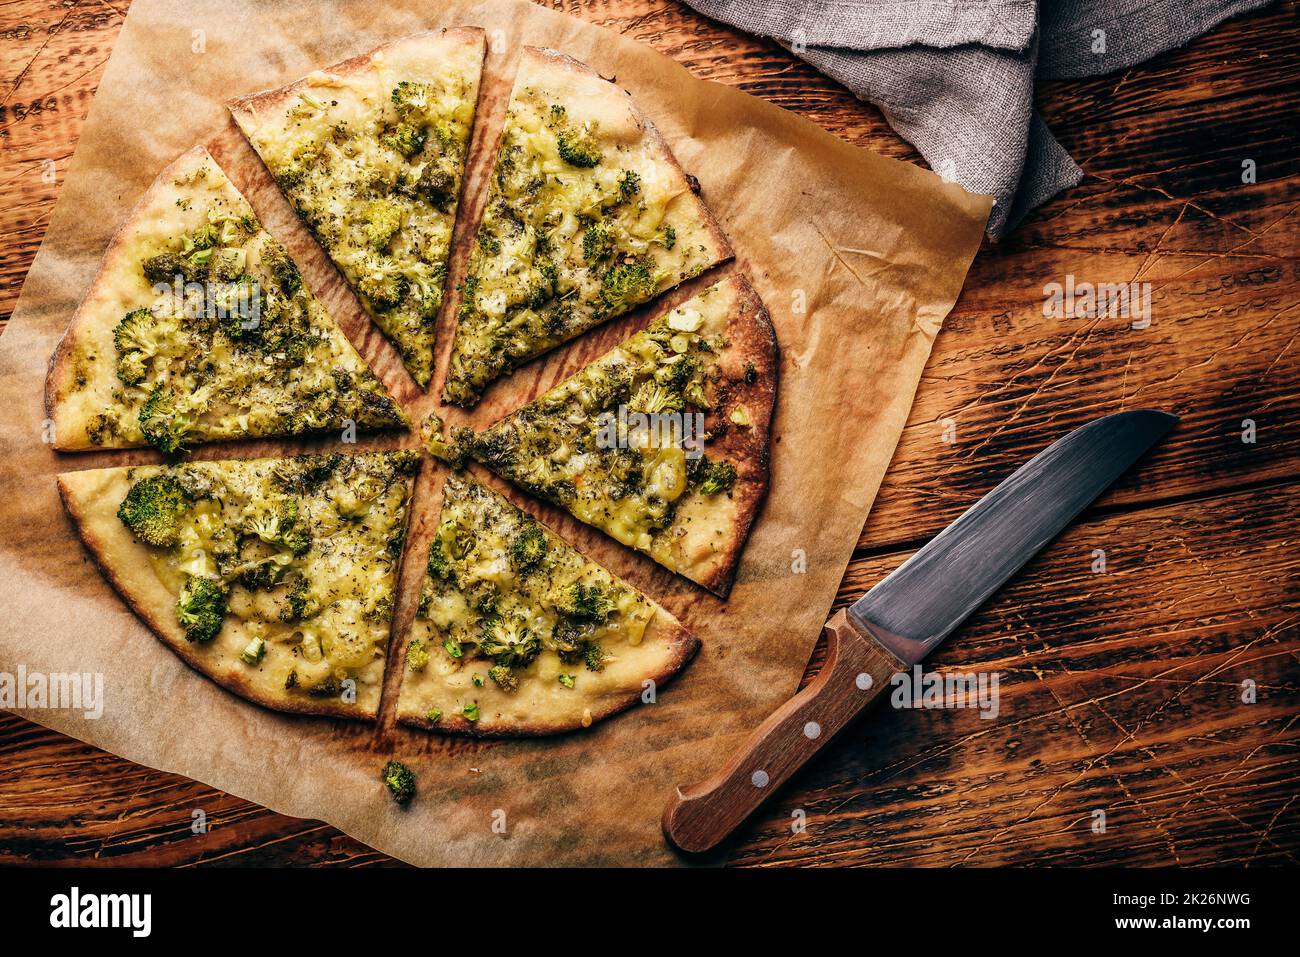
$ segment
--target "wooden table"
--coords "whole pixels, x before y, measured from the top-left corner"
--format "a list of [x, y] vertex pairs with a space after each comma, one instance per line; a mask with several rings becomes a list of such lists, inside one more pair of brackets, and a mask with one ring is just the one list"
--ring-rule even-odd
[[[1300, 49], [1294, 2], [1229, 22], [1191, 45], [1115, 76], [1042, 85], [1038, 101], [1048, 123], [1088, 173], [1081, 185], [1052, 201], [1002, 244], [983, 249], [934, 349], [908, 427], [844, 581], [837, 607], [854, 599], [1029, 455], [1094, 415], [1151, 405], [1183, 416], [1178, 431], [945, 645], [932, 664], [941, 670], [999, 672], [1002, 715], [988, 722], [969, 710], [879, 710], [840, 739], [736, 839], [732, 861], [738, 865], [1296, 864], [1300, 853], [1300, 509], [1300, 264], [1298, 257]], [[392, 861], [323, 824], [284, 817], [189, 780], [140, 767], [7, 714], [0, 716], [0, 863], [148, 864], [386, 864]], [[127, 7], [126, 0], [6, 0], [0, 4], [0, 233], [0, 317], [11, 312]], [[768, 42], [736, 33], [669, 0], [553, 3], [549, 4], [652, 44], [703, 77], [734, 85], [803, 115], [851, 142], [895, 157], [920, 161], [874, 110]], [[1133, 330], [1129, 318], [1044, 318], [1044, 284], [1078, 282], [1150, 282], [1153, 301], [1150, 327]], [[189, 831], [196, 807], [214, 824], [206, 836]], [[1243, 183], [1244, 160], [1254, 160], [1257, 182]]]

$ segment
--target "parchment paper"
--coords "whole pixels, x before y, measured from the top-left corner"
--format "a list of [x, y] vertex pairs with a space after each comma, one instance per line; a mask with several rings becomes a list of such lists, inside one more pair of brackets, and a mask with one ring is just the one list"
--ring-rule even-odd
[[[0, 351], [0, 671], [103, 673], [106, 704], [97, 721], [69, 710], [27, 709], [26, 717], [139, 763], [186, 775], [289, 815], [322, 819], [386, 853], [420, 864], [660, 864], [678, 860], [661, 839], [659, 817], [674, 785], [692, 783], [718, 767], [741, 738], [796, 688], [906, 418], [931, 343], [958, 294], [982, 233], [990, 204], [927, 172], [853, 147], [787, 112], [724, 86], [703, 82], [645, 45], [536, 6], [508, 2], [279, 4], [137, 0], [118, 40], [41, 248]], [[379, 725], [277, 715], [235, 697], [188, 669], [129, 612], [92, 565], [58, 502], [52, 475], [84, 467], [154, 460], [152, 452], [56, 454], [46, 444], [42, 395], [47, 360], [125, 212], [166, 163], [196, 142], [207, 142], [268, 225], [303, 263], [306, 279], [387, 382], [417, 416], [436, 402], [421, 395], [287, 207], [226, 116], [223, 98], [281, 83], [410, 31], [473, 23], [489, 29], [493, 77], [481, 106], [474, 153], [490, 159], [490, 132], [520, 40], [569, 52], [627, 88], [661, 130], [727, 230], [745, 267], [772, 314], [782, 350], [770, 496], [750, 539], [730, 601], [721, 602], [554, 510], [514, 495], [579, 547], [661, 601], [701, 637], [704, 650], [656, 700], [578, 734], [534, 741], [480, 743], [392, 727], [392, 679]], [[495, 388], [469, 421], [481, 427], [578, 367], [647, 321], [643, 311], [542, 359]], [[397, 628], [409, 620], [444, 469], [428, 461], [419, 481]], [[408, 809], [397, 808], [379, 782], [379, 768], [390, 755], [404, 759], [418, 774], [419, 796]], [[197, 458], [275, 454], [314, 446], [311, 442], [208, 445]], [[358, 448], [414, 444], [410, 436], [361, 442]], [[471, 191], [481, 200], [482, 174]]]

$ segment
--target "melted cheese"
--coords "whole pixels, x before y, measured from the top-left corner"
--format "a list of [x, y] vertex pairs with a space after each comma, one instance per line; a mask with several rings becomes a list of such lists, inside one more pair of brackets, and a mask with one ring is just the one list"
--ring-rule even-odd
[[664, 566], [693, 578], [717, 558], [735, 516], [729, 485], [709, 492], [708, 474], [726, 466], [708, 459], [702, 426], [705, 411], [718, 404], [724, 379], [717, 365], [735, 302], [731, 284], [718, 284], [674, 310], [513, 415], [482, 433], [474, 441], [470, 453], [490, 468], [524, 488], [560, 506], [629, 547], [645, 552]]
[[478, 91], [482, 45], [440, 45], [437, 41], [415, 40], [375, 52], [366, 68], [353, 72], [316, 72], [294, 86], [287, 102], [265, 113], [238, 109], [235, 117], [289, 199], [355, 290], [371, 316], [398, 348], [410, 373], [423, 387], [432, 373], [434, 319], [442, 301], [452, 232]]
[[603, 79], [573, 76], [566, 66], [559, 68], [559, 78], [573, 82], [557, 89], [555, 66], [526, 52], [505, 119], [491, 189], [470, 262], [444, 401], [471, 406], [489, 383], [517, 365], [658, 294], [711, 265], [718, 258], [703, 208], [659, 141], [645, 132], [627, 97]]
[[[168, 467], [138, 467], [127, 472], [132, 483], [163, 474], [176, 478], [191, 494], [174, 547], [146, 546], [155, 574], [171, 594], [179, 594], [191, 575], [215, 579], [227, 590], [227, 613], [216, 637], [196, 645], [205, 654], [235, 658], [256, 638], [265, 643], [259, 660], [242, 663], [247, 683], [287, 697], [335, 698], [346, 704], [362, 698], [378, 700], [389, 633], [398, 558], [405, 531], [405, 513], [419, 456], [410, 452], [199, 463]], [[310, 536], [310, 545], [299, 554], [282, 544], [259, 537], [257, 525], [292, 500], [296, 507], [295, 529]], [[274, 569], [260, 584], [250, 575], [260, 563]]]
[[[300, 281], [287, 293], [271, 266], [296, 278], [297, 272], [281, 245], [260, 227], [251, 208], [208, 154], [196, 149], [164, 175], [119, 235], [118, 244], [72, 327], [72, 375], [57, 412], [62, 447], [126, 447], [146, 444], [140, 413], [155, 390], [163, 393], [175, 417], [175, 432], [182, 442], [343, 429], [349, 420], [366, 429], [407, 425], [406, 417], [330, 317]], [[135, 337], [125, 337], [117, 331], [128, 315], [143, 309]], [[176, 266], [173, 272], [158, 264], [165, 259]]]
[[[626, 669], [637, 667], [648, 628], [658, 610], [648, 599], [586, 558], [499, 495], [457, 472], [444, 485], [443, 505], [410, 645], [399, 710], [436, 723], [444, 718], [473, 721], [481, 715], [511, 713], [533, 722], [627, 682]], [[520, 545], [521, 536], [533, 536], [531, 551]], [[585, 603], [575, 606], [575, 590]]]

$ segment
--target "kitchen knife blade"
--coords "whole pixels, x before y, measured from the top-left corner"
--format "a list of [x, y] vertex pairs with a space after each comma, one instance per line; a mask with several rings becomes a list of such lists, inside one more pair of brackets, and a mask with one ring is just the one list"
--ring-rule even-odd
[[1095, 419], [1053, 443], [988, 493], [904, 563], [849, 608], [850, 621], [873, 634], [906, 664], [913, 665], [924, 657], [1175, 425], [1178, 418], [1155, 410], [1135, 410]]
[[826, 623], [827, 657], [813, 682], [771, 714], [748, 738], [728, 764], [712, 778], [690, 788], [679, 788], [662, 816], [665, 836], [683, 851], [702, 852], [715, 846], [887, 687], [895, 674], [909, 670], [1061, 531], [1179, 420], [1174, 416], [1152, 410], [1136, 410], [1099, 418], [1061, 438], [1015, 472], [847, 610], [838, 612]]

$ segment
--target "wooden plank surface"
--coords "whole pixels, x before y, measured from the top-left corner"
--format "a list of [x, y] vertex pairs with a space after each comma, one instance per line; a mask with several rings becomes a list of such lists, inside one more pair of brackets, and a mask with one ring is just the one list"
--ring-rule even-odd
[[[906, 431], [841, 590], [840, 605], [857, 596], [1025, 458], [1074, 425], [1108, 411], [1154, 405], [1184, 417], [1174, 435], [943, 648], [933, 663], [941, 671], [999, 672], [1002, 713], [988, 722], [969, 710], [893, 710], [886, 704], [828, 748], [733, 844], [736, 864], [1295, 864], [1300, 853], [1296, 695], [1300, 679], [1300, 521], [1294, 504], [1300, 467], [1300, 268], [1297, 264], [1300, 58], [1295, 2], [1232, 21], [1181, 49], [1114, 76], [1042, 85], [1037, 99], [1047, 121], [1088, 175], [998, 246], [985, 246], [935, 348]], [[382, 865], [390, 860], [320, 823], [285, 818], [186, 779], [142, 768], [5, 714], [0, 716], [0, 862]], [[9, 0], [0, 4], [0, 320], [12, 309], [127, 5], [99, 0]], [[703, 77], [734, 85], [797, 112], [852, 143], [917, 162], [876, 111], [767, 41], [744, 36], [669, 0], [549, 4], [652, 44]], [[1128, 317], [1054, 318], [1043, 316], [1045, 284], [1150, 282], [1150, 325], [1136, 330]], [[193, 811], [203, 810], [212, 828], [193, 834]], [[1106, 551], [1106, 572], [1094, 573], [1095, 549]], [[1242, 182], [1244, 160], [1254, 161], [1256, 182]], [[1254, 422], [1255, 442], [1243, 442], [1243, 420]]]

